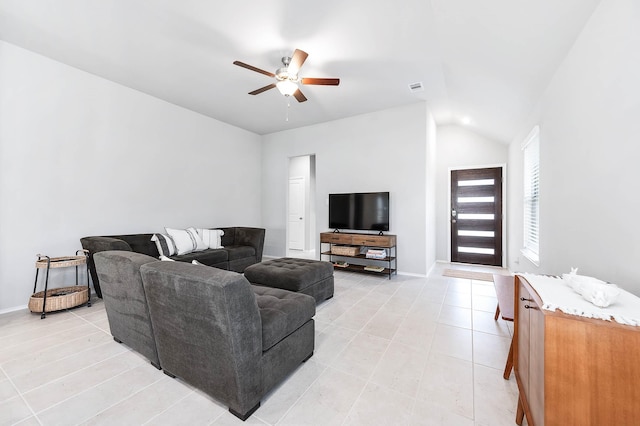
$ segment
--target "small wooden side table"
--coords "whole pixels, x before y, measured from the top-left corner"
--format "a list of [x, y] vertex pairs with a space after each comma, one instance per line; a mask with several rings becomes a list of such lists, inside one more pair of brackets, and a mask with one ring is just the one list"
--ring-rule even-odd
[[[510, 275], [493, 274], [494, 285], [498, 302], [494, 318], [494, 320], [498, 320], [499, 315], [501, 314], [503, 320], [514, 322], [514, 297], [515, 278]], [[513, 366], [513, 338], [512, 340], [503, 375], [504, 380], [509, 379]]]
[[[88, 259], [88, 250], [77, 250], [75, 256], [59, 257], [50, 257], [45, 255], [37, 254], [38, 259], [35, 264], [36, 268], [36, 273], [33, 292], [29, 302], [29, 309], [33, 312], [41, 312], [41, 319], [46, 318], [46, 312], [52, 312], [79, 306], [86, 303], [89, 308], [91, 306], [89, 282]], [[76, 285], [48, 290], [49, 272], [50, 269], [70, 267], [75, 265], [76, 271]], [[44, 291], [36, 293], [39, 272], [41, 268], [46, 270]], [[85, 265], [87, 280], [87, 286], [79, 286], [79, 271], [77, 267]]]

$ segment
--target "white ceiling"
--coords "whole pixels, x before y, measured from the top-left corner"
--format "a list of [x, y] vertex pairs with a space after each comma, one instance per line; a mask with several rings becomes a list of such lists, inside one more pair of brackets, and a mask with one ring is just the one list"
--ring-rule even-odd
[[[384, 0], [317, 1], [287, 0], [207, 0], [0, 0], [0, 39], [172, 103], [259, 134], [265, 134], [426, 100], [438, 124], [459, 123], [467, 115], [475, 132], [508, 143], [534, 105], [600, 0], [402, 0], [395, 2]], [[253, 97], [246, 93], [271, 83], [269, 77], [232, 65], [235, 59], [272, 72], [281, 65], [280, 58], [298, 48], [310, 54], [299, 75], [306, 77], [340, 77], [341, 86], [304, 86], [300, 88], [309, 100], [301, 104], [292, 99], [287, 123], [287, 100], [275, 89]], [[411, 94], [407, 84], [422, 81], [425, 91]]]

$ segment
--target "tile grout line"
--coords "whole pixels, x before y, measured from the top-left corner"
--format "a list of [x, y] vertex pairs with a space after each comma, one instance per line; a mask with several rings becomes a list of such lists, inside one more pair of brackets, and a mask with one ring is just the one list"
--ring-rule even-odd
[[[473, 317], [471, 314], [471, 329], [469, 329], [471, 333], [471, 362], [448, 354], [441, 354], [441, 355], [458, 360], [463, 361], [470, 362], [472, 371], [472, 387], [471, 391], [472, 397], [472, 417], [470, 418], [465, 415], [455, 411], [448, 409], [447, 410], [470, 420], [475, 422], [475, 383], [474, 379], [475, 371], [474, 367], [475, 367], [473, 352]], [[442, 325], [453, 327], [464, 330], [468, 330], [466, 328], [442, 323]], [[448, 284], [447, 289], [445, 293], [449, 292], [451, 281], [449, 280]], [[446, 298], [446, 295], [444, 299], [443, 297], [442, 307], [444, 307]], [[472, 287], [471, 289], [470, 296], [473, 301]], [[448, 278], [457, 279], [461, 279], [454, 277], [446, 277]], [[472, 312], [473, 302], [472, 303], [470, 311]], [[431, 348], [429, 353], [431, 355]], [[433, 341], [432, 343], [432, 349], [433, 347]], [[472, 285], [470, 281], [470, 286]], [[422, 377], [421, 380], [422, 383]]]
[[472, 361], [471, 365], [472, 369], [472, 406], [473, 420], [475, 423], [477, 417], [476, 412], [476, 374], [475, 351], [475, 334], [473, 312], [474, 303], [473, 292], [473, 280], [470, 280], [471, 290], [471, 306], [472, 310], [471, 319], [471, 357]]
[[[21, 394], [27, 394], [33, 391], [41, 388], [48, 385], [59, 381], [72, 375], [82, 371], [94, 368], [100, 364], [129, 352], [131, 352], [131, 349], [127, 349], [123, 351], [112, 355], [99, 361], [68, 373], [55, 379], [30, 389], [24, 392], [21, 392]], [[110, 378], [102, 381], [91, 387], [94, 387], [111, 379]], [[95, 347], [110, 344], [110, 342], [106, 342], [102, 344]], [[81, 393], [92, 388], [88, 388], [78, 393]], [[86, 350], [94, 349], [95, 348], [90, 348]], [[62, 360], [69, 357], [67, 357], [60, 359]], [[73, 354], [69, 356], [73, 356], [77, 354]], [[43, 409], [38, 412], [44, 411]], [[78, 353], [85, 352], [83, 351]], [[128, 371], [132, 369], [128, 369]]]
[[[13, 398], [20, 398], [25, 405], [31, 413], [31, 417], [35, 418], [41, 426], [42, 423], [34, 411], [31, 406], [26, 400], [23, 395], [19, 390], [12, 379], [7, 373], [4, 369], [0, 363], [0, 371], [4, 374], [11, 385], [17, 394], [17, 397]], [[27, 420], [30, 417], [26, 417], [19, 420], [17, 423]], [[12, 397], [8, 400], [13, 399]]]
[[[306, 395], [316, 382], [318, 382], [323, 374], [330, 368], [328, 365], [319, 362], [315, 362], [318, 364], [324, 365], [325, 367], [323, 370], [299, 396], [275, 423], [273, 423], [274, 426], [279, 424], [282, 420], [286, 418], [287, 414], [293, 409], [302, 398]], [[257, 416], [261, 421], [267, 424], [272, 424], [264, 420], [258, 416]]]
[[[422, 370], [422, 373], [418, 382], [417, 391], [411, 408], [411, 412], [412, 416], [414, 415], [418, 401], [418, 393], [421, 387], [426, 370], [433, 347], [433, 342], [435, 335], [436, 330], [434, 332], [434, 336], [432, 336], [429, 348], [426, 354], [426, 358], [424, 366]], [[439, 308], [437, 317], [438, 319], [443, 308], [445, 298], [449, 287], [449, 283], [447, 283], [447, 287], [445, 290], [445, 294], [439, 304], [440, 308]], [[428, 283], [429, 278], [427, 278]], [[436, 322], [437, 324], [437, 318]], [[436, 328], [437, 331], [437, 325]]]
[[[418, 382], [416, 393], [412, 400], [410, 415], [410, 419], [415, 413], [416, 408], [418, 401], [418, 394], [426, 369], [433, 345], [433, 336], [432, 336], [426, 356], [423, 365]], [[438, 318], [442, 310], [442, 307], [444, 303], [444, 296], [443, 300], [439, 303]], [[425, 283], [420, 293], [421, 294], [425, 291], [425, 287], [429, 279], [427, 278]], [[418, 303], [419, 297], [416, 298], [411, 308], [413, 308]], [[407, 315], [403, 321], [404, 324], [408, 315]], [[395, 334], [394, 332], [394, 338], [397, 333], [397, 329]]]
[[[113, 380], [116, 378], [128, 373], [144, 364], [141, 364], [128, 369], [108, 378], [107, 379], [88, 388], [83, 390], [77, 394], [68, 397], [38, 412], [36, 415], [41, 414], [65, 402], [77, 397], [90, 391], [103, 384]], [[131, 394], [126, 397], [120, 399], [113, 404], [95, 413], [89, 418], [80, 422], [81, 423], [85, 423], [90, 420], [96, 418], [100, 414], [110, 408], [138, 393], [139, 391]], [[143, 390], [163, 379], [165, 377], [162, 377], [157, 380], [143, 387], [141, 390]]]
[[[92, 419], [94, 419], [111, 408], [123, 402], [145, 390], [164, 379], [165, 377], [160, 377], [160, 378], [139, 389], [139, 390], [126, 396], [126, 397], [122, 398], [115, 402], [111, 405], [101, 410], [94, 414], [91, 418], [86, 420], [81, 423], [85, 423]], [[120, 376], [127, 372], [124, 372], [114, 377]], [[167, 375], [166, 379], [170, 379]]]
[[[50, 362], [59, 362], [91, 350], [98, 346], [109, 342], [104, 342], [97, 345], [89, 346], [84, 349], [80, 351], [69, 354], [56, 359]], [[63, 345], [67, 345], [75, 341], [85, 339], [91, 336], [98, 335], [99, 333], [97, 330], [87, 335], [80, 336], [74, 339], [69, 340], [61, 343], [57, 345], [47, 347], [47, 350], [52, 348], [56, 348]], [[10, 360], [3, 363], [4, 364], [18, 360], [21, 358], [16, 358]], [[41, 368], [46, 366], [46, 364], [42, 364], [34, 368]], [[13, 376], [18, 376], [22, 374], [18, 374]]]
[[[36, 342], [42, 338], [42, 336], [38, 336], [10, 346], [3, 348], [5, 350], [14, 348], [23, 345]], [[62, 333], [79, 328], [86, 324], [78, 324], [76, 326], [58, 331], [47, 335], [50, 337], [55, 336]], [[48, 348], [59, 346], [65, 344], [65, 342], [60, 342], [62, 343], [52, 345], [47, 347]], [[0, 337], [0, 338], [5, 339], [15, 335], [10, 335], [8, 336]], [[68, 320], [64, 320], [63, 322], [70, 321]], [[2, 361], [6, 363], [8, 361]]]
[[[390, 388], [383, 386], [371, 381], [371, 378], [379, 366], [382, 360], [388, 351], [392, 341], [397, 333], [397, 328], [390, 339], [384, 339], [389, 340], [389, 344], [385, 349], [373, 369], [371, 373], [366, 380], [363, 388], [355, 400], [342, 423], [343, 426], [352, 412], [356, 404], [363, 394], [366, 388], [370, 384], [376, 386], [385, 388], [385, 389], [399, 394], [405, 396], [407, 396]], [[407, 310], [403, 317], [402, 324], [408, 316], [409, 311], [416, 305], [418, 298], [416, 297], [411, 305]], [[399, 287], [394, 293], [388, 296], [387, 300], [376, 312], [376, 314], [381, 311], [384, 306], [388, 304], [392, 297], [398, 292]], [[413, 412], [416, 401], [416, 397], [410, 397], [412, 401], [411, 415]], [[362, 327], [362, 330], [369, 324], [375, 315], [373, 315], [369, 321]], [[424, 291], [424, 283], [423, 287], [420, 294]], [[363, 333], [368, 334], [364, 330]], [[378, 335], [373, 337], [379, 337]], [[423, 368], [423, 374], [424, 372], [424, 366]]]
[[[313, 361], [318, 364], [326, 366], [321, 373], [317, 378], [312, 381], [312, 382], [305, 390], [291, 405], [285, 412], [274, 424], [275, 425], [279, 424], [296, 405], [309, 391], [313, 386], [328, 369], [332, 368], [330, 364], [325, 364], [321, 362]], [[345, 348], [338, 353], [336, 357], [343, 353], [359, 332], [359, 331], [351, 337], [345, 346]], [[332, 321], [329, 324], [335, 327], [342, 328], [346, 330], [354, 331], [340, 326], [333, 323], [345, 313], [343, 313]], [[257, 416], [262, 422], [270, 424], [258, 416]], [[362, 280], [358, 280], [357, 283], [363, 282], [364, 278]], [[356, 304], [362, 300], [361, 297]], [[340, 370], [335, 370], [341, 373], [343, 372]], [[373, 292], [373, 289], [369, 290]], [[332, 361], [336, 359], [334, 358]]]

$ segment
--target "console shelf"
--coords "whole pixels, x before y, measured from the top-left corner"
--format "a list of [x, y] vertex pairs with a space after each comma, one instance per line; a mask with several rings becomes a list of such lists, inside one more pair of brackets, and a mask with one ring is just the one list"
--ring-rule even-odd
[[[327, 256], [329, 261], [333, 262], [335, 269], [355, 272], [359, 272], [380, 275], [387, 275], [390, 279], [393, 274], [397, 274], [397, 239], [395, 235], [379, 235], [352, 233], [330, 232], [325, 232], [320, 234], [320, 257]], [[387, 250], [387, 256], [381, 259], [367, 258], [365, 254], [359, 254], [362, 247], [374, 249], [383, 249]], [[354, 248], [356, 253], [352, 255], [348, 254], [336, 253], [334, 250], [337, 246]], [[384, 269], [380, 271], [375, 271], [364, 269], [368, 266], [374, 266], [383, 267]], [[339, 261], [343, 261], [349, 263], [347, 267], [335, 265]], [[323, 245], [329, 245], [329, 250], [322, 251]]]

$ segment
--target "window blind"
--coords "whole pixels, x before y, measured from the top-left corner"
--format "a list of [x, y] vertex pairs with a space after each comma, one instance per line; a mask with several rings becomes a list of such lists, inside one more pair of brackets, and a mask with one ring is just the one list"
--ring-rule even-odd
[[535, 126], [523, 144], [524, 156], [524, 236], [523, 253], [536, 263], [539, 261], [539, 179], [540, 166], [539, 145], [539, 126]]

